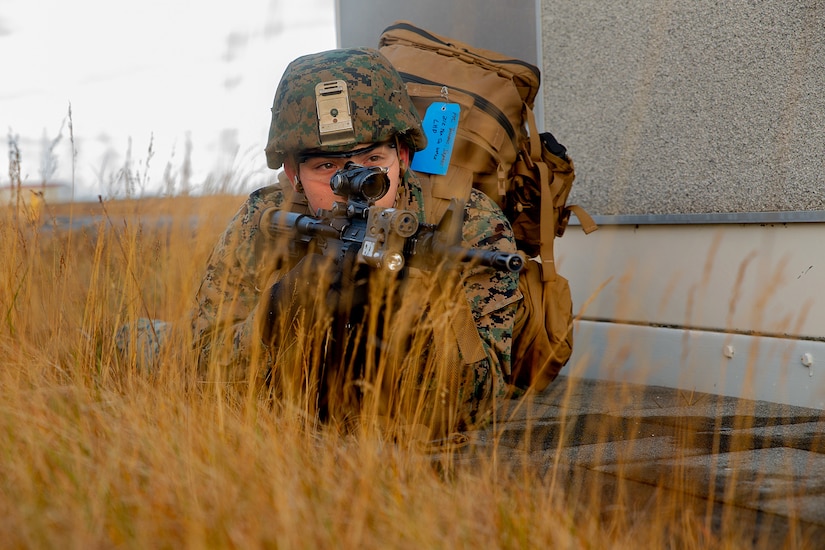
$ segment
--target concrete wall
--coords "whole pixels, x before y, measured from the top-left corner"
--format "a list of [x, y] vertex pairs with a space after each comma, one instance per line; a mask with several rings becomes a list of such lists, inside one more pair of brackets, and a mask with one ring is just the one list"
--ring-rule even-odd
[[375, 46], [380, 31], [395, 19], [407, 19], [433, 31], [534, 62], [539, 58], [544, 77], [543, 125], [567, 145], [577, 164], [577, 184], [571, 199], [598, 215], [623, 215], [819, 211], [825, 207], [825, 0], [690, 0], [636, 0], [629, 2], [606, 2], [602, 0], [512, 0], [489, 2], [474, 0], [338, 0], [339, 43], [343, 46]]
[[569, 147], [577, 165], [577, 185], [571, 199], [586, 206], [592, 214], [671, 214], [825, 210], [825, 0], [719, 0], [605, 2], [601, 0], [542, 0], [542, 33], [545, 106], [545, 126]]

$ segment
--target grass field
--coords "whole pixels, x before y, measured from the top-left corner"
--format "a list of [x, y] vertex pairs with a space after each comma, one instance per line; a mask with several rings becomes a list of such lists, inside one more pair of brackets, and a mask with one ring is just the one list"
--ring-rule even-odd
[[[606, 512], [614, 504], [602, 494], [571, 505], [557, 479], [489, 457], [461, 465], [451, 459], [451, 451], [433, 455], [366, 430], [343, 433], [281, 410], [254, 392], [195, 379], [195, 357], [187, 341], [173, 341], [161, 356], [161, 368], [151, 376], [139, 371], [133, 361], [118, 356], [114, 342], [119, 327], [142, 317], [179, 321], [189, 312], [211, 248], [243, 196], [205, 196], [67, 205], [43, 205], [36, 217], [5, 207], [0, 218], [0, 433], [0, 539], [4, 547], [48, 548], [171, 547], [219, 548], [739, 548], [742, 540], [708, 532], [703, 520], [677, 503], [641, 517]], [[85, 218], [84, 226], [61, 230], [66, 218]]]

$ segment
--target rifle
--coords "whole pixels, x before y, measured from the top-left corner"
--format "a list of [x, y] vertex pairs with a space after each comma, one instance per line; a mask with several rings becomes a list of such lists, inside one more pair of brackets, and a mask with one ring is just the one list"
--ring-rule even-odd
[[274, 239], [292, 236], [291, 246], [293, 254], [298, 255], [306, 250], [313, 241], [327, 254], [334, 254], [338, 259], [356, 253], [356, 262], [395, 273], [409, 267], [432, 271], [446, 262], [473, 262], [504, 271], [519, 272], [524, 265], [522, 255], [486, 250], [471, 249], [461, 246], [464, 201], [452, 199], [448, 208], [438, 224], [419, 223], [415, 212], [403, 209], [375, 206], [375, 202], [386, 194], [390, 186], [386, 168], [362, 166], [349, 162], [330, 179], [330, 186], [336, 195], [346, 198], [346, 202], [335, 202], [331, 210], [319, 210], [317, 216], [284, 211], [278, 208], [267, 209], [262, 215], [260, 229]]

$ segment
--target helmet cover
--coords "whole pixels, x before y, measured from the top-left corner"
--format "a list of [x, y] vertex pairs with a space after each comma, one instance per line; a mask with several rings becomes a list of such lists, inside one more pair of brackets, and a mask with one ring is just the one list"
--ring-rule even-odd
[[334, 153], [348, 150], [360, 144], [374, 143], [388, 140], [397, 134], [415, 151], [423, 149], [427, 145], [420, 117], [407, 92], [405, 83], [387, 58], [375, 49], [359, 48], [332, 50], [299, 57], [288, 65], [277, 89], [272, 108], [272, 116], [267, 145], [265, 149], [268, 168], [279, 169], [287, 155], [310, 150]]

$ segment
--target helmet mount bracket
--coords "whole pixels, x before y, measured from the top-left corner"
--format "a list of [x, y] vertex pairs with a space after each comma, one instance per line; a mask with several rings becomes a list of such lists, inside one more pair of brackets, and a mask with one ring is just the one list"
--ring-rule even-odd
[[350, 108], [350, 102], [346, 80], [332, 80], [317, 84], [315, 88], [316, 110], [317, 108], [319, 137], [322, 146], [340, 145], [354, 143], [355, 135]]

